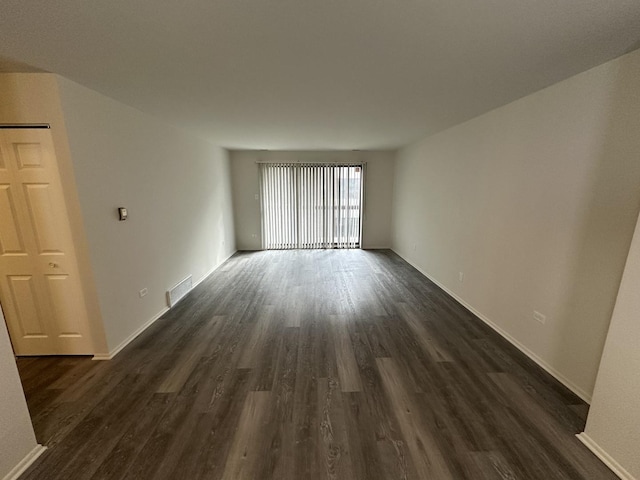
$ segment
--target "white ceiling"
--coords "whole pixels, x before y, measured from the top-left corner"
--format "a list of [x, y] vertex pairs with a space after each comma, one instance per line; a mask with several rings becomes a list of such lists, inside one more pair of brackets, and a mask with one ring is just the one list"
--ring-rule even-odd
[[393, 148], [465, 120], [640, 47], [640, 0], [151, 0], [2, 0], [0, 4], [0, 56], [62, 75], [127, 104], [193, 130], [225, 147], [253, 149], [360, 149]]

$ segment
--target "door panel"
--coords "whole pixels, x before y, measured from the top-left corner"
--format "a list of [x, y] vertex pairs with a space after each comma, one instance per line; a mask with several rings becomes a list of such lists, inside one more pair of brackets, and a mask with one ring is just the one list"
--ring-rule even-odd
[[[44, 321], [42, 302], [38, 295], [37, 279], [30, 275], [10, 275], [0, 280], [0, 289], [8, 288], [11, 300], [8, 305], [3, 299], [3, 307], [13, 344], [26, 344], [31, 351], [53, 352], [56, 348], [52, 339], [47, 330], [47, 326]], [[17, 342], [13, 341], [14, 338], [18, 338]]]
[[75, 286], [69, 275], [55, 275], [45, 275], [48, 286], [49, 294], [51, 301], [51, 306], [54, 312], [54, 317], [59, 321], [55, 327], [57, 335], [69, 337], [70, 336], [81, 336], [81, 327], [77, 320], [82, 317], [82, 312], [78, 308], [78, 304], [77, 299], [73, 298], [73, 294], [76, 290]]
[[21, 334], [25, 337], [39, 337], [46, 336], [47, 333], [41, 322], [43, 316], [40, 310], [39, 303], [36, 292], [35, 280], [33, 276], [27, 275], [10, 275], [7, 278], [13, 302], [16, 310], [17, 319]]
[[39, 254], [64, 254], [59, 248], [63, 245], [60, 239], [59, 230], [63, 225], [56, 216], [54, 200], [50, 194], [50, 185], [46, 184], [24, 184], [24, 192], [26, 201], [26, 205], [32, 225], [34, 235]]
[[93, 350], [89, 334], [87, 314], [61, 185], [49, 130], [2, 129], [0, 136], [0, 297], [16, 355], [91, 354]]
[[27, 143], [13, 142], [12, 144], [14, 151], [14, 155], [17, 161], [17, 165], [20, 170], [28, 168], [44, 168], [43, 161], [43, 150], [40, 143]]
[[0, 231], [0, 255], [26, 255], [24, 244], [19, 226], [16, 222], [16, 210], [12, 196], [11, 185], [4, 184], [0, 186], [0, 217], [2, 219], [2, 228]]

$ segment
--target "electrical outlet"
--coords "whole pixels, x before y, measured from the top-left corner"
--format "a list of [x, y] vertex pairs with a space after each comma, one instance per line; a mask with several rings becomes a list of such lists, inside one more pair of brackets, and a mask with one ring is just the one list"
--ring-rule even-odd
[[259, 195], [257, 194], [255, 194], [254, 198], [256, 199], [254, 200], [259, 200]]
[[257, 238], [257, 234], [253, 233], [255, 234], [252, 234], [252, 238]]
[[139, 297], [141, 298], [147, 295], [148, 292], [148, 288], [144, 288], [139, 291]]
[[413, 250], [415, 253], [416, 249], [416, 243], [413, 243]]
[[542, 324], [545, 324], [546, 320], [546, 316], [541, 313], [537, 311], [533, 311], [533, 318], [537, 321]]
[[459, 282], [462, 283], [464, 282], [464, 272], [459, 272]]

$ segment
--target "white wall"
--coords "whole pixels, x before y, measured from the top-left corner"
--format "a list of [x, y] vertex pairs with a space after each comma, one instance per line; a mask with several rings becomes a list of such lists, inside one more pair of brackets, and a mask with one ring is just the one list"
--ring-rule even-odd
[[593, 400], [590, 410], [585, 431], [590, 440], [615, 460], [619, 465], [636, 478], [640, 479], [640, 240], [640, 219], [639, 219], [633, 239], [619, 291], [596, 382]]
[[[394, 196], [393, 249], [494, 324], [583, 397], [591, 395], [614, 302], [640, 205], [640, 51], [636, 51], [402, 149], [397, 156]], [[544, 326], [531, 318], [535, 309], [548, 317]], [[464, 272], [464, 283], [458, 281], [459, 272]]]
[[[190, 274], [196, 282], [223, 262], [235, 251], [228, 156], [225, 150], [152, 117], [63, 78], [57, 77], [61, 101], [98, 297], [109, 348], [111, 352], [166, 306], [165, 291]], [[118, 222], [116, 209], [121, 206], [129, 208], [129, 220]], [[140, 299], [138, 291], [148, 288], [148, 295]]]
[[0, 310], [0, 478], [3, 478], [33, 450], [37, 445], [20, 380], [1, 309]]
[[365, 181], [365, 198], [363, 224], [363, 248], [389, 248], [391, 244], [391, 211], [394, 168], [394, 152], [387, 151], [231, 151], [231, 173], [233, 189], [234, 217], [236, 241], [238, 250], [261, 250], [261, 226], [260, 203], [255, 197], [259, 192], [257, 161], [290, 162], [367, 162]]

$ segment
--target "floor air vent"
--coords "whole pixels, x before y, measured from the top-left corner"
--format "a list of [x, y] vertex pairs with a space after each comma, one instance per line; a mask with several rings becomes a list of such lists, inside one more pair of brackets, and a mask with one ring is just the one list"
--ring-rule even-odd
[[167, 298], [168, 306], [171, 307], [175, 306], [181, 298], [182, 299], [193, 287], [192, 276], [190, 275], [181, 281], [173, 287], [167, 292]]

